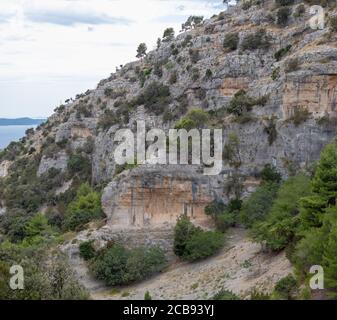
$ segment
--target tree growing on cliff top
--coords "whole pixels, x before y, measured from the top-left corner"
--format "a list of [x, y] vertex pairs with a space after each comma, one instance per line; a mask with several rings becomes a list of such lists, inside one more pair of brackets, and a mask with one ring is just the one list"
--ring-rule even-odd
[[136, 57], [138, 58], [142, 58], [141, 59], [146, 56], [147, 52], [146, 54], [147, 50], [147, 47], [145, 43], [141, 43], [141, 45], [140, 43], [137, 49], [137, 53]]
[[175, 33], [173, 28], [168, 28], [164, 31], [163, 38], [163, 42], [169, 42], [173, 40], [174, 38]]

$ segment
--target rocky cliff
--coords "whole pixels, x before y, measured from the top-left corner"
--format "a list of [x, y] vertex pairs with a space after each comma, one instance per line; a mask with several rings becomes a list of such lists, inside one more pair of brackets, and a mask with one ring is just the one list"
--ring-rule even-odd
[[[90, 180], [91, 184], [103, 188], [102, 205], [107, 218], [107, 225], [101, 232], [91, 233], [90, 238], [107, 239], [115, 234], [128, 239], [134, 234], [144, 234], [136, 238], [138, 243], [150, 240], [170, 247], [169, 235], [178, 215], [187, 214], [197, 223], [207, 227], [211, 226], [209, 219], [204, 213], [205, 206], [217, 198], [226, 201], [234, 195], [234, 178], [239, 179], [242, 186], [241, 195], [251, 192], [259, 184], [259, 173], [266, 164], [272, 164], [286, 177], [295, 171], [306, 170], [317, 160], [323, 147], [335, 137], [336, 131], [337, 49], [336, 44], [336, 34], [328, 27], [322, 30], [314, 30], [309, 27], [309, 6], [305, 4], [302, 14], [296, 14], [298, 3], [290, 7], [292, 11], [285, 26], [277, 23], [277, 10], [272, 0], [244, 9], [239, 5], [209, 19], [190, 31], [181, 33], [174, 39], [164, 42], [143, 59], [125, 65], [107, 79], [101, 81], [95, 90], [89, 90], [57, 108], [52, 116], [33, 133], [29, 133], [18, 145], [12, 145], [1, 155], [0, 174], [3, 179], [18, 169], [16, 162], [33, 163], [36, 176], [43, 177], [54, 168], [62, 179], [48, 191], [57, 196], [70, 190], [82, 179]], [[113, 155], [117, 145], [113, 140], [114, 133], [121, 128], [135, 129], [136, 120], [144, 120], [148, 129], [161, 128], [167, 131], [192, 109], [201, 109], [210, 117], [206, 127], [223, 129], [224, 147], [233, 135], [237, 137], [236, 157], [240, 161], [234, 165], [228, 158], [224, 157], [222, 173], [217, 176], [207, 177], [200, 173], [201, 166], [165, 166], [161, 167], [143, 166], [124, 171], [116, 163]], [[238, 92], [242, 91], [249, 101], [255, 101], [249, 111], [239, 115], [227, 112]], [[237, 40], [234, 46], [228, 45], [229, 34]], [[57, 198], [46, 205], [57, 207]], [[335, 11], [329, 11], [328, 19]], [[76, 167], [76, 158], [81, 164]], [[161, 229], [165, 235], [159, 236]]]

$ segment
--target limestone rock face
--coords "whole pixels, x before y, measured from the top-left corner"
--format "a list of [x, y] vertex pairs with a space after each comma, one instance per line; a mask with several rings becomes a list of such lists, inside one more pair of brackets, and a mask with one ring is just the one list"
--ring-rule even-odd
[[298, 107], [304, 108], [310, 112], [316, 117], [321, 117], [326, 114], [330, 114], [336, 111], [337, 85], [337, 75], [326, 75], [317, 75], [301, 77], [292, 77], [287, 78], [284, 88], [283, 102], [283, 106], [282, 106], [285, 118], [290, 118], [293, 114], [295, 109]]
[[45, 156], [42, 157], [38, 170], [37, 175], [40, 176], [47, 172], [52, 168], [60, 170], [63, 172], [67, 169], [68, 160], [68, 156], [65, 152], [61, 152], [57, 154], [52, 158], [49, 158]]
[[182, 166], [168, 166], [166, 167], [141, 167], [125, 173], [118, 177], [105, 188], [102, 198], [102, 202], [103, 208], [108, 218], [108, 225], [115, 227], [142, 227], [166, 225], [174, 225], [178, 217], [183, 214], [189, 216], [195, 223], [206, 226], [210, 223], [209, 217], [206, 216], [204, 212], [205, 207], [215, 199], [223, 196], [223, 191], [220, 177], [207, 177], [193, 171]]
[[9, 161], [6, 160], [0, 163], [0, 178], [4, 178], [8, 175], [8, 171], [12, 163], [13, 162]]

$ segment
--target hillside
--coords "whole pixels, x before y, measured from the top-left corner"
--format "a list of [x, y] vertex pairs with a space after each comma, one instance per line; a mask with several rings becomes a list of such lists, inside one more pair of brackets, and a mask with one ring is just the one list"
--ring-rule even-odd
[[[287, 192], [294, 196], [289, 203], [298, 205], [300, 198], [311, 195], [308, 181], [313, 177], [313, 165], [319, 160], [322, 151], [336, 136], [337, 59], [335, 8], [330, 6], [327, 14], [329, 26], [322, 30], [311, 29], [308, 23], [310, 16], [308, 2], [288, 1], [285, 7], [283, 1], [244, 2], [200, 23], [175, 37], [168, 31], [156, 49], [138, 60], [125, 65], [107, 79], [101, 81], [95, 90], [89, 90], [57, 108], [52, 116], [34, 130], [30, 130], [20, 142], [12, 144], [0, 154], [0, 209], [2, 239], [22, 245], [21, 250], [50, 243], [47, 250], [60, 250], [68, 255], [76, 279], [81, 280], [81, 271], [71, 261], [79, 256], [79, 244], [90, 240], [97, 251], [114, 243], [130, 248], [159, 245], [170, 263], [176, 262], [173, 252], [173, 229], [179, 216], [188, 215], [193, 223], [207, 230], [214, 230], [214, 220], [204, 212], [215, 201], [225, 205], [248, 199], [265, 180], [261, 172], [267, 168], [281, 175], [275, 181], [291, 179], [300, 173], [309, 177], [294, 181], [294, 190]], [[127, 128], [135, 131], [138, 120], [146, 121], [146, 129], [159, 128], [168, 132], [169, 128], [223, 129], [224, 158], [221, 174], [214, 176], [202, 175], [203, 165], [118, 165], [113, 157], [118, 144], [112, 140], [118, 129]], [[287, 240], [276, 245], [269, 238], [255, 235], [255, 240], [261, 243], [270, 240], [270, 248], [279, 252], [287, 247], [290, 251], [301, 237], [291, 229], [278, 232]], [[276, 283], [287, 274], [280, 272], [276, 277], [270, 277], [262, 290], [270, 292]], [[289, 209], [286, 223], [299, 224], [290, 219], [299, 213], [299, 205]], [[240, 243], [240, 250], [248, 250], [255, 245], [248, 241]], [[254, 290], [255, 282], [244, 290], [243, 298], [247, 298], [247, 292]], [[233, 292], [240, 295], [240, 290], [228, 287]], [[229, 225], [244, 225], [241, 220]], [[309, 226], [320, 228], [321, 224]]]

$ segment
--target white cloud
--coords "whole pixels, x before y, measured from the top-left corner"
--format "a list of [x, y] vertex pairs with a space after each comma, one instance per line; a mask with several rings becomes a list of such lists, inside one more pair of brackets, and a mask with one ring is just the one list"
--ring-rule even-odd
[[156, 39], [161, 36], [165, 27], [174, 27], [177, 33], [186, 17], [193, 14], [208, 17], [220, 11], [213, 6], [222, 5], [222, 1], [184, 0], [141, 0], [135, 1], [111, 0], [1, 0], [0, 5], [0, 63], [1, 67], [0, 82], [1, 107], [0, 116], [48, 116], [60, 101], [93, 87], [102, 79], [115, 70], [115, 66], [134, 60], [137, 46], [140, 42], [146, 42], [149, 48], [155, 47]]

